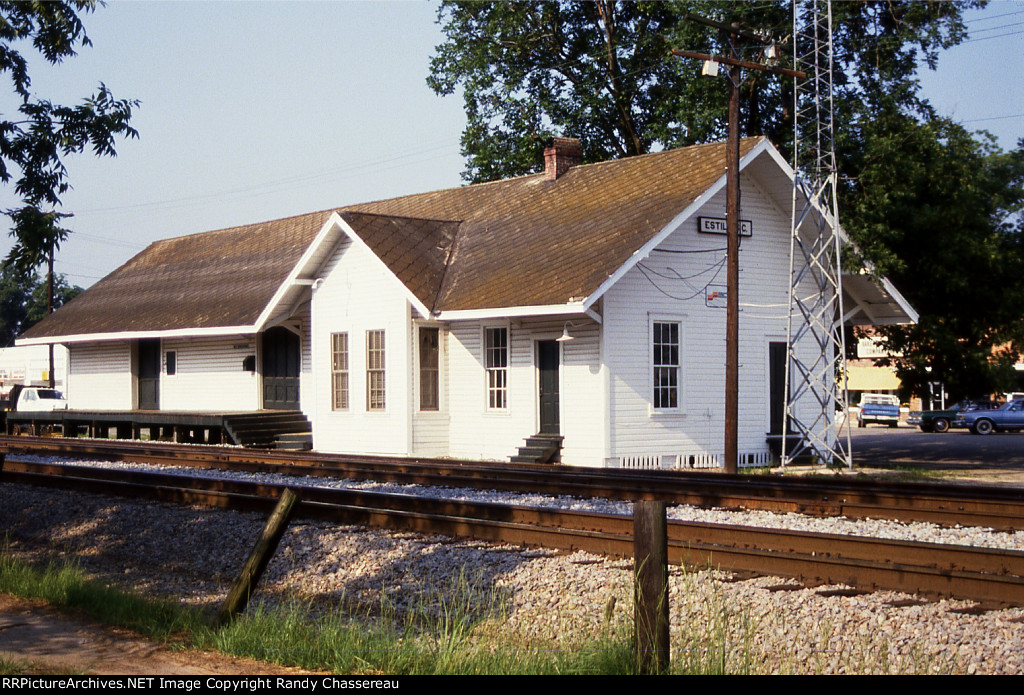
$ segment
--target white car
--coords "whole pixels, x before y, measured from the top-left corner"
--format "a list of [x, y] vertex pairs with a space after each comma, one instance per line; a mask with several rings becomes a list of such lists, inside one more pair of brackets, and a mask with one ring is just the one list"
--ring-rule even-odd
[[68, 403], [61, 392], [54, 389], [43, 387], [24, 387], [18, 395], [15, 410], [21, 412], [48, 412], [68, 409]]

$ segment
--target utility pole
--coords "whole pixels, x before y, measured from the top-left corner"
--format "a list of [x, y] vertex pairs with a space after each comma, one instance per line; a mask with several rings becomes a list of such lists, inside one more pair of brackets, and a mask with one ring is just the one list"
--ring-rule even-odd
[[739, 308], [739, 227], [740, 205], [739, 156], [739, 132], [741, 69], [745, 68], [804, 78], [803, 73], [760, 63], [746, 61], [741, 58], [741, 40], [761, 46], [769, 44], [761, 37], [740, 27], [738, 23], [727, 24], [688, 14], [685, 19], [719, 30], [729, 43], [729, 56], [719, 56], [674, 49], [673, 55], [705, 61], [704, 74], [716, 76], [718, 63], [729, 65], [728, 140], [726, 151], [727, 178], [726, 189], [727, 252], [727, 299], [725, 403], [724, 467], [726, 473], [738, 473], [738, 442]]
[[[47, 315], [53, 314], [54, 294], [54, 248], [55, 244], [51, 243], [49, 250], [48, 263], [48, 278]], [[48, 344], [48, 384], [51, 389], [55, 388], [54, 361], [54, 346], [52, 342]]]

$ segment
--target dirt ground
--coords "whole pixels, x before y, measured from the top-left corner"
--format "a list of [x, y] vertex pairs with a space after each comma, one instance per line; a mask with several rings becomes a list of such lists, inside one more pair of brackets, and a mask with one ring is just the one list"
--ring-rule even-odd
[[219, 653], [193, 650], [174, 651], [145, 639], [126, 630], [111, 628], [84, 620], [62, 615], [45, 605], [0, 594], [0, 659], [12, 662], [17, 670], [29, 674], [106, 675], [233, 675], [299, 674], [305, 672], [248, 659], [227, 656]]

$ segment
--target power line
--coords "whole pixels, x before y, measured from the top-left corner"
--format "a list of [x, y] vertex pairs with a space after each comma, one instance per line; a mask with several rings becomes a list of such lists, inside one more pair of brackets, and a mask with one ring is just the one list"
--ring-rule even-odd
[[991, 20], [998, 18], [1017, 15], [1024, 14], [1024, 10], [1020, 10], [1018, 11], [1000, 14], [974, 18], [970, 20], [966, 20], [964, 24], [972, 24], [977, 22], [981, 22]]
[[970, 119], [961, 122], [965, 123], [998, 120], [1002, 120], [1016, 118], [1020, 118], [1024, 117], [1024, 113], [1018, 113], [1020, 114], [1015, 114], [1000, 116], [982, 118]]
[[75, 215], [120, 212], [168, 207], [177, 207], [203, 201], [213, 202], [233, 196], [240, 196], [244, 197], [279, 187], [307, 183], [314, 180], [372, 169], [391, 168], [383, 165], [396, 165], [410, 159], [444, 150], [451, 146], [451, 140], [425, 148], [382, 159], [376, 159], [306, 174], [302, 174], [213, 193], [120, 206], [79, 210]]
[[1024, 25], [1024, 22], [1016, 22], [1014, 23], [1006, 24], [1002, 24], [998, 26], [973, 30], [972, 29], [972, 34], [987, 32], [997, 31], [1005, 29], [1011, 27]]
[[1024, 31], [1017, 31], [1015, 32], [1009, 32], [1009, 33], [990, 36], [973, 39], [969, 39], [965, 41], [963, 41], [960, 45], [973, 42], [1005, 37], [1010, 36], [1018, 35], [1024, 33]]

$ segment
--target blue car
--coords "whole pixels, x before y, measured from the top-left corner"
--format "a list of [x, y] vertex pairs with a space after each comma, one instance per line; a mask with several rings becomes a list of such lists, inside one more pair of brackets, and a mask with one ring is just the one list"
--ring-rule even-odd
[[954, 423], [954, 427], [968, 427], [973, 433], [983, 435], [998, 431], [1016, 431], [1024, 429], [1024, 399], [1010, 401], [996, 410], [983, 410], [963, 412], [958, 415]]

